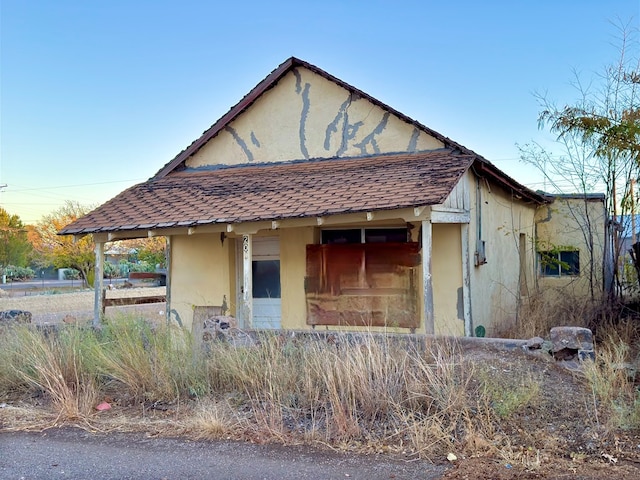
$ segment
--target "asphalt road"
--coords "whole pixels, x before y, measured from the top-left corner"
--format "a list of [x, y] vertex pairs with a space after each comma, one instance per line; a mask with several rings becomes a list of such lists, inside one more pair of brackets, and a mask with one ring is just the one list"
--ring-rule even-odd
[[389, 479], [435, 480], [441, 478], [446, 468], [421, 461], [408, 461], [375, 455], [367, 456], [329, 452], [305, 447], [285, 447], [221, 441], [210, 442], [175, 439], [148, 438], [141, 434], [93, 434], [82, 430], [69, 428], [55, 429], [39, 433], [0, 432], [0, 478], [4, 480], [69, 479], [114, 480], [137, 479], [141, 480], [208, 479], [246, 480], [271, 479], [293, 480], [308, 479], [362, 479], [366, 480]]

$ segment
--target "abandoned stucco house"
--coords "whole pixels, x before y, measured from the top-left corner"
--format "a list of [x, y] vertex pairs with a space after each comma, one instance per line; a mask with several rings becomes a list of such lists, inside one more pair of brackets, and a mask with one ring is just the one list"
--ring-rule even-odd
[[[543, 277], [546, 283], [574, 281], [584, 273], [584, 241], [569, 216], [555, 215], [557, 202], [518, 183], [481, 156], [408, 117], [311, 64], [292, 57], [279, 66], [201, 136], [145, 182], [132, 187], [63, 229], [60, 234], [94, 235], [99, 269], [105, 241], [159, 235], [168, 238], [167, 310], [169, 319], [191, 327], [195, 307], [225, 304], [244, 328], [307, 329], [311, 328], [350, 329], [364, 328], [471, 336], [481, 324], [489, 334], [498, 326], [514, 321], [519, 306]], [[599, 202], [598, 237], [600, 259], [605, 249], [605, 202]], [[562, 263], [540, 265], [540, 255], [558, 256]], [[537, 239], [541, 233], [549, 246], [569, 246], [541, 251]], [[96, 305], [101, 299], [102, 285], [96, 281]], [[568, 228], [575, 234], [565, 239]]]

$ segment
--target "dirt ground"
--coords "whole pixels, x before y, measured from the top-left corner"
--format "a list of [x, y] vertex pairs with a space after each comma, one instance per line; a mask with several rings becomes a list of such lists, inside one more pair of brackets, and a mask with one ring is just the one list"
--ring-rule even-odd
[[[532, 354], [520, 350], [489, 345], [489, 343], [464, 343], [464, 359], [472, 364], [482, 366], [489, 374], [499, 376], [506, 382], [527, 379], [542, 386], [535, 407], [528, 407], [511, 416], [509, 421], [488, 427], [480, 438], [467, 438], [459, 451], [453, 452], [455, 459], [433, 458], [434, 463], [447, 464], [449, 468], [442, 478], [450, 480], [502, 479], [583, 479], [636, 480], [640, 478], [640, 433], [638, 429], [614, 430], [606, 426], [606, 422], [595, 414], [594, 399], [581, 372], [570, 368], [542, 353]], [[66, 315], [77, 315], [79, 319], [91, 320], [93, 308], [93, 292], [25, 297], [0, 297], [0, 309], [20, 309], [32, 311], [35, 323], [59, 321]], [[157, 304], [152, 306], [116, 308], [138, 308], [141, 314], [164, 319], [164, 305]], [[130, 290], [127, 295], [159, 294], [147, 288]], [[155, 422], [154, 427], [175, 436], [169, 425], [161, 427]], [[172, 417], [171, 406], [165, 414]]]
[[[16, 290], [0, 290], [0, 311], [9, 310], [22, 310], [32, 312], [32, 323], [43, 324], [54, 324], [63, 322], [66, 318], [66, 322], [91, 323], [94, 313], [94, 290], [86, 290], [69, 293], [34, 294], [28, 291]], [[165, 303], [160, 304], [136, 305], [113, 307], [107, 307], [106, 314], [133, 313], [139, 314], [151, 320], [158, 320], [163, 321], [165, 317]], [[128, 297], [162, 295], [166, 293], [166, 287], [146, 287], [120, 288], [106, 291], [107, 298], [116, 297]]]

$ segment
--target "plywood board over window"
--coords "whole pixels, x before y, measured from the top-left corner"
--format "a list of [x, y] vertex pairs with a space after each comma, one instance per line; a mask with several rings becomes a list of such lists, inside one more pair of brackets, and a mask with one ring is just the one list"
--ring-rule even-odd
[[417, 268], [421, 264], [419, 244], [415, 242], [370, 243], [307, 245], [306, 282], [307, 324], [315, 325], [419, 328], [417, 280]]

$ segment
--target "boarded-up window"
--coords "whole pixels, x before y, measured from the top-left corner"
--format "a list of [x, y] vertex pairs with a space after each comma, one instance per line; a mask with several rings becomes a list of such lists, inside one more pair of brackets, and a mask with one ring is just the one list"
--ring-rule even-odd
[[311, 325], [378, 326], [413, 328], [419, 327], [419, 317], [417, 305], [418, 298], [416, 280], [417, 270], [421, 262], [419, 244], [415, 242], [393, 242], [391, 243], [341, 243], [318, 245], [307, 245], [306, 287], [307, 313], [307, 323]]

